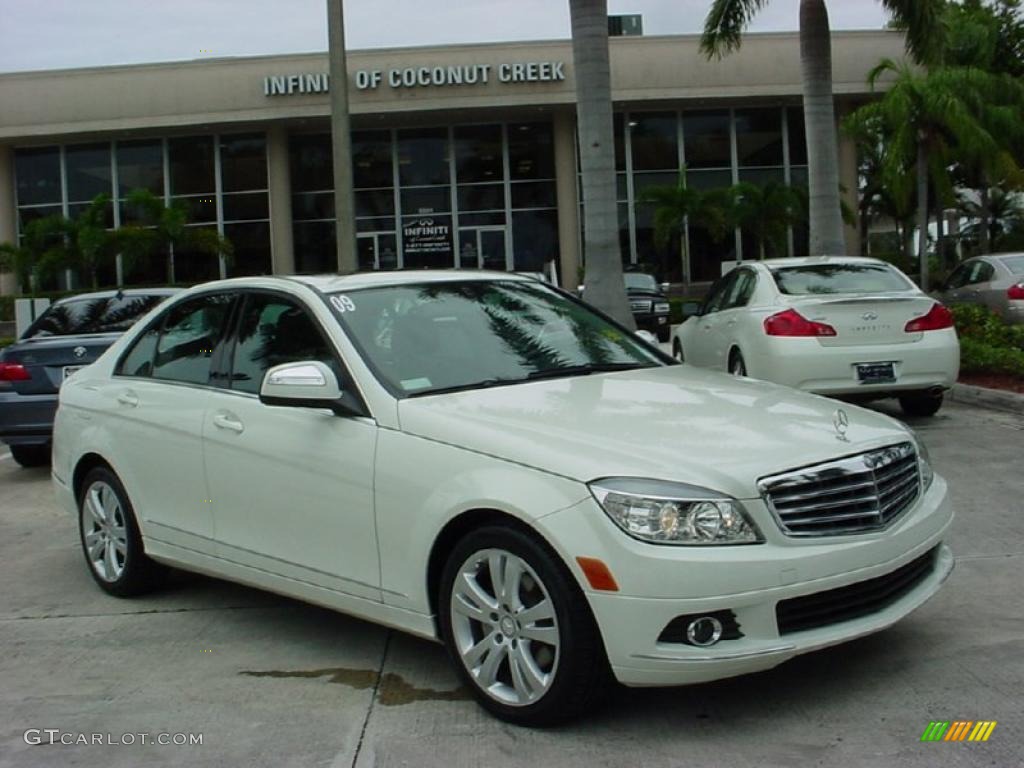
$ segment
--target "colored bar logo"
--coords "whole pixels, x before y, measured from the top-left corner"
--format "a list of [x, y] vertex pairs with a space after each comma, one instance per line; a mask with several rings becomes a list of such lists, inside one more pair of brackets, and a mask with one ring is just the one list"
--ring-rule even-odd
[[970, 741], [975, 742], [984, 742], [988, 741], [998, 721], [931, 721], [922, 734], [920, 741], [925, 742], [935, 742], [939, 741], [956, 742]]

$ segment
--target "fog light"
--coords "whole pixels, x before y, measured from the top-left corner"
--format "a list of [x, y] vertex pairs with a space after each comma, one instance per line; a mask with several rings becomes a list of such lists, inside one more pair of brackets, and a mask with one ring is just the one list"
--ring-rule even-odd
[[706, 616], [691, 621], [687, 626], [686, 635], [690, 644], [701, 647], [707, 647], [716, 644], [721, 638], [723, 631], [722, 623], [716, 617]]

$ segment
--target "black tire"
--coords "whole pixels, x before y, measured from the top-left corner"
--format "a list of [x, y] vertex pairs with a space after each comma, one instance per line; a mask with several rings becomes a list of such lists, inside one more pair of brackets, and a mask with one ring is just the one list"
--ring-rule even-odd
[[48, 443], [44, 445], [14, 445], [10, 446], [12, 457], [19, 465], [25, 468], [30, 468], [48, 466], [51, 462], [51, 447]]
[[673, 343], [672, 352], [673, 357], [680, 362], [685, 362], [685, 355], [680, 342], [677, 338]]
[[671, 335], [671, 327], [659, 327], [656, 334], [659, 342], [662, 343], [666, 343], [670, 341]]
[[[586, 599], [571, 573], [550, 548], [527, 533], [507, 526], [493, 525], [470, 532], [454, 547], [445, 565], [440, 582], [438, 608], [440, 633], [459, 675], [483, 708], [502, 720], [523, 726], [546, 727], [563, 723], [595, 709], [604, 701], [612, 679], [601, 636]], [[504, 608], [496, 601], [497, 608], [487, 616], [493, 630], [484, 638], [482, 622], [458, 617], [463, 629], [457, 631], [453, 624], [452, 595], [457, 575], [483, 553], [495, 551], [512, 555], [534, 572], [540, 583], [532, 581], [533, 574], [523, 572], [516, 600], [532, 589], [542, 597], [535, 604], [522, 598], [521, 609], [514, 608], [495, 619]], [[545, 650], [552, 661], [544, 673], [555, 675], [535, 701], [508, 703], [486, 691], [470, 671], [460, 652], [460, 642], [466, 642], [465, 628], [475, 623], [480, 633], [469, 638], [467, 642], [481, 644], [495, 635], [506, 647], [495, 657], [501, 659], [495, 668], [505, 679], [494, 681], [512, 695], [517, 694], [511, 660], [518, 642], [522, 644], [520, 653], [535, 661]], [[527, 625], [518, 626], [507, 638], [502, 636], [502, 621], [544, 601], [543, 591], [554, 607], [554, 623], [543, 628], [554, 629], [558, 649], [515, 635]], [[481, 673], [492, 655], [489, 649], [479, 660]], [[479, 571], [486, 584], [490, 572]]]
[[[145, 554], [134, 511], [129, 498], [117, 476], [105, 467], [96, 467], [87, 474], [81, 486], [78, 499], [80, 540], [89, 571], [98, 585], [107, 593], [117, 597], [132, 597], [150, 591], [159, 581], [164, 569]], [[115, 567], [120, 566], [120, 572], [111, 571], [105, 576], [99, 573], [100, 566], [90, 553], [90, 543], [95, 545], [97, 533], [102, 540], [102, 525], [90, 510], [96, 503], [95, 497], [87, 507], [87, 496], [94, 491], [104, 500], [106, 509], [102, 516], [109, 519], [107, 539], [119, 527], [123, 528], [123, 537], [117, 537], [123, 545], [124, 553], [103, 549], [103, 560], [111, 563], [111, 553]]]
[[943, 404], [944, 398], [943, 394], [918, 393], [913, 395], [907, 395], [899, 397], [899, 401], [902, 409], [905, 415], [913, 417], [930, 417], [935, 415], [939, 410]]
[[730, 355], [729, 362], [729, 373], [735, 376], [744, 377], [748, 375], [745, 361], [742, 355], [739, 351], [734, 349]]

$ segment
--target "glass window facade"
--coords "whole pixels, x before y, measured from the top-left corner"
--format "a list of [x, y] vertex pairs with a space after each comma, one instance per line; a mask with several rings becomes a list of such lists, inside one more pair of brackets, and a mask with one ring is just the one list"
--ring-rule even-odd
[[234, 245], [234, 257], [222, 265], [216, 257], [180, 248], [100, 274], [101, 284], [145, 285], [194, 282], [232, 275], [271, 273], [266, 142], [262, 133], [121, 140], [39, 148], [16, 148], [15, 159], [19, 234], [34, 219], [55, 214], [73, 218], [82, 213], [99, 194], [112, 197], [107, 217], [108, 227], [155, 224], [127, 202], [131, 192], [142, 188], [168, 205], [177, 202], [187, 209], [191, 226], [209, 228], [227, 237]]
[[[656, 247], [653, 206], [643, 202], [644, 190], [652, 186], [666, 186], [678, 183], [680, 171], [685, 167], [688, 186], [704, 190], [726, 188], [742, 180], [762, 185], [772, 180], [797, 186], [806, 185], [806, 155], [801, 108], [777, 107], [615, 113], [614, 118], [620, 239], [624, 262], [644, 269], [667, 281], [707, 281], [719, 278], [723, 261], [735, 261], [742, 252], [744, 258], [757, 258], [759, 251], [755, 238], [738, 231], [716, 241], [699, 222], [689, 221], [682, 238], [664, 248]], [[787, 254], [806, 253], [806, 228], [797, 227], [787, 243]]]
[[[361, 269], [429, 268], [462, 267], [538, 271], [550, 260], [559, 258], [553, 131], [549, 122], [479, 124], [355, 132], [352, 137], [358, 255]], [[294, 236], [297, 269], [302, 272], [335, 271], [334, 217], [331, 172], [331, 144], [329, 134], [301, 134], [290, 136], [290, 164], [292, 175]]]

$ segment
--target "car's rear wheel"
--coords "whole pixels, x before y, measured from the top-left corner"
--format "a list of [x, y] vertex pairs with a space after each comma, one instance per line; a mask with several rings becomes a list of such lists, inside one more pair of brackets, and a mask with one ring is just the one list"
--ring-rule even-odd
[[668, 327], [659, 327], [656, 334], [659, 342], [661, 343], [665, 343], [669, 342], [671, 335], [671, 329]]
[[97, 467], [90, 471], [82, 484], [79, 499], [79, 525], [82, 548], [92, 575], [99, 586], [109, 594], [120, 597], [128, 597], [140, 594], [153, 588], [160, 574], [160, 567], [145, 554], [132, 505], [120, 481], [115, 474], [105, 467]]
[[24, 468], [40, 467], [49, 465], [51, 461], [51, 447], [48, 443], [44, 445], [16, 445], [10, 446], [11, 453], [14, 460]]
[[739, 350], [733, 350], [730, 355], [729, 364], [729, 372], [733, 375], [739, 377], [747, 377], [747, 368], [743, 357]]
[[685, 362], [685, 356], [681, 344], [677, 338], [673, 343], [672, 351], [673, 357], [677, 360], [681, 362]]
[[463, 538], [451, 553], [442, 575], [439, 599], [440, 631], [461, 677], [484, 708], [500, 718], [521, 725], [546, 726], [569, 720], [597, 704], [608, 687], [609, 671], [600, 635], [585, 599], [569, 571], [549, 549], [524, 532], [503, 526], [492, 526], [476, 530]]
[[928, 393], [919, 393], [911, 395], [905, 395], [898, 398], [902, 409], [905, 415], [915, 417], [930, 417], [935, 415], [940, 409], [944, 400], [944, 396], [941, 392], [936, 394]]

